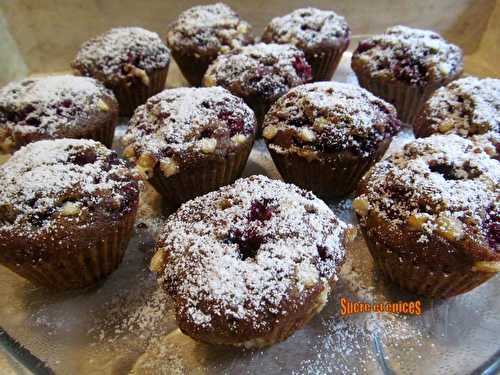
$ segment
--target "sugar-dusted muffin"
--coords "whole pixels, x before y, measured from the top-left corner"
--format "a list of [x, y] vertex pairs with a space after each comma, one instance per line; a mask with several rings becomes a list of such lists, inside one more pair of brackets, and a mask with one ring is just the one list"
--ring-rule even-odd
[[268, 44], [260, 43], [236, 50], [220, 56], [210, 65], [203, 79], [203, 86], [222, 86], [243, 99], [254, 110], [260, 127], [265, 114], [273, 103], [291, 88], [309, 82], [312, 78], [312, 72], [303, 52], [291, 45], [285, 44]]
[[139, 196], [138, 184], [124, 162], [119, 159], [115, 152], [92, 140], [59, 139], [34, 142], [20, 149], [4, 164], [0, 166], [0, 255], [0, 263], [35, 284], [57, 290], [78, 288], [92, 285], [112, 273], [120, 264], [132, 232]]
[[411, 28], [403, 26], [395, 26], [387, 29], [384, 34], [374, 36], [360, 42], [352, 57], [351, 65], [358, 78], [360, 85], [378, 96], [395, 105], [401, 120], [407, 123], [412, 124], [420, 108], [435, 90], [460, 77], [463, 70], [463, 54], [460, 48], [448, 42], [435, 32]]
[[193, 338], [207, 343], [254, 347], [267, 346], [285, 339], [302, 326], [323, 308], [338, 278], [338, 273], [345, 256], [345, 247], [353, 235], [353, 229], [335, 217], [327, 205], [310, 193], [295, 186], [261, 176], [251, 176], [186, 203], [169, 219], [162, 230], [151, 265], [152, 270], [158, 273], [159, 280], [173, 298], [178, 325], [183, 332]]
[[489, 132], [500, 134], [500, 79], [467, 77], [452, 82], [436, 91], [425, 104], [416, 119], [414, 126], [415, 137], [425, 137], [435, 133], [448, 134], [456, 134], [467, 137], [477, 134], [483, 134]]
[[153, 32], [137, 27], [124, 27], [122, 28], [114, 28], [84, 43], [81, 47], [71, 65], [75, 74], [93, 77], [101, 81], [114, 92], [120, 105], [120, 115], [131, 115], [137, 106], [144, 103], [149, 97], [163, 90], [165, 85], [170, 61], [170, 51], [157, 34]]
[[101, 83], [91, 78], [81, 77], [76, 77], [69, 75], [59, 75], [40, 78], [28, 78], [13, 82], [0, 89], [0, 153], [8, 154], [31, 142], [44, 139], [69, 138], [84, 138], [93, 139], [111, 147], [118, 116], [118, 104], [112, 92], [104, 87]]
[[166, 90], [148, 100], [146, 104], [138, 108], [131, 120], [123, 141], [125, 146], [124, 155], [137, 165], [139, 171], [166, 200], [166, 205], [175, 208], [185, 201], [231, 183], [242, 173], [254, 141], [256, 129], [256, 121], [253, 112], [242, 100], [221, 87], [213, 88], [182, 88]]
[[251, 27], [248, 22], [241, 19], [235, 11], [225, 4], [221, 3], [216, 4], [195, 6], [181, 13], [178, 17], [169, 27], [166, 38], [167, 44], [171, 48], [173, 57], [187, 81], [194, 86], [199, 86], [206, 70], [210, 64], [220, 53], [224, 53], [236, 48], [253, 43], [254, 39], [251, 33]]
[[361, 88], [353, 85], [335, 82], [319, 82], [295, 87], [276, 102], [267, 114], [263, 126], [263, 135], [274, 162], [285, 181], [291, 182], [324, 198], [340, 198], [353, 191], [359, 180], [376, 161], [380, 160], [400, 126], [394, 107]]
[[484, 151], [482, 145], [456, 135], [434, 135], [428, 138], [418, 139], [406, 145], [403, 150], [378, 163], [360, 185], [360, 194], [352, 203], [357, 212], [362, 230], [373, 258], [383, 274], [402, 287], [419, 294], [437, 298], [445, 298], [469, 291], [500, 272], [500, 162], [492, 158]]
[[348, 48], [350, 40], [350, 29], [344, 17], [338, 15], [332, 11], [326, 11], [310, 7], [296, 10], [284, 16], [274, 18], [266, 27], [262, 36], [262, 41], [269, 43], [285, 43], [294, 45], [304, 52], [308, 61], [312, 68], [313, 81], [325, 81], [330, 80], [338, 65], [341, 59], [343, 52]]

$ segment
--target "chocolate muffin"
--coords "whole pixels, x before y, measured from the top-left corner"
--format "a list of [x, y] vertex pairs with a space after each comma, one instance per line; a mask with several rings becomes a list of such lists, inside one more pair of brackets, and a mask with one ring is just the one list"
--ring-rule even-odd
[[187, 81], [194, 86], [199, 86], [206, 71], [211, 62], [221, 53], [227, 52], [232, 49], [253, 43], [254, 39], [251, 33], [251, 26], [243, 20], [228, 6], [222, 3], [217, 4], [196, 6], [184, 11], [169, 27], [166, 39], [168, 45], [176, 62]]
[[59, 139], [38, 141], [20, 149], [4, 164], [0, 166], [0, 251], [0, 263], [35, 284], [57, 290], [78, 288], [93, 285], [113, 272], [120, 264], [132, 232], [139, 196], [138, 184], [123, 161], [119, 160], [115, 152], [92, 140]]
[[445, 298], [469, 291], [483, 283], [500, 271], [500, 188], [500, 162], [492, 158], [482, 149], [482, 145], [456, 135], [435, 135], [408, 143], [403, 150], [378, 163], [360, 185], [360, 194], [353, 202], [364, 235], [373, 258], [383, 274], [402, 287], [416, 293], [435, 298]]
[[29, 78], [13, 82], [0, 89], [0, 153], [8, 154], [31, 142], [44, 139], [69, 138], [84, 138], [93, 139], [111, 147], [118, 114], [118, 104], [112, 92], [92, 78], [78, 77], [67, 75], [61, 75], [41, 78]]
[[291, 182], [324, 198], [340, 198], [353, 191], [359, 180], [375, 162], [381, 159], [400, 126], [394, 107], [361, 88], [353, 85], [334, 82], [321, 82], [299, 86], [292, 89], [275, 103], [265, 117], [263, 128], [263, 135], [274, 162], [285, 181]]
[[350, 29], [344, 17], [338, 15], [332, 11], [325, 11], [310, 7], [296, 10], [284, 16], [272, 19], [265, 29], [262, 37], [262, 41], [268, 43], [284, 43], [294, 45], [305, 53], [306, 58], [312, 69], [313, 81], [327, 81], [331, 79], [341, 59], [343, 52], [348, 48], [350, 40]]
[[468, 77], [452, 82], [436, 91], [425, 104], [417, 117], [414, 127], [415, 137], [426, 137], [434, 133], [449, 134], [456, 134], [467, 137], [477, 134], [483, 134], [489, 132], [500, 134], [500, 79]]
[[123, 139], [125, 147], [124, 155], [136, 164], [138, 170], [155, 188], [165, 199], [168, 207], [175, 208], [185, 201], [231, 183], [240, 175], [246, 163], [255, 138], [256, 122], [253, 112], [242, 100], [220, 87], [214, 88], [182, 88], [166, 90], [148, 100], [146, 104], [138, 108], [131, 120], [126, 134]]
[[88, 41], [83, 44], [71, 66], [77, 75], [90, 76], [102, 81], [108, 88], [112, 89], [116, 96], [120, 105], [120, 115], [131, 115], [137, 106], [144, 103], [149, 97], [163, 90], [165, 85], [170, 61], [170, 51], [156, 33], [137, 27], [125, 27], [123, 28], [114, 28]]
[[359, 84], [374, 94], [395, 105], [401, 120], [412, 125], [417, 113], [425, 102], [435, 90], [460, 77], [463, 70], [463, 54], [461, 49], [455, 45], [449, 43], [438, 34], [434, 32], [401, 26], [395, 26], [387, 29], [384, 34], [375, 36], [360, 42], [352, 57], [351, 65], [358, 78]]
[[159, 281], [173, 298], [177, 321], [181, 331], [197, 340], [209, 343], [253, 347], [263, 347], [285, 339], [302, 326], [323, 308], [338, 278], [339, 269], [344, 260], [346, 243], [353, 237], [352, 228], [336, 218], [327, 205], [313, 195], [295, 186], [261, 176], [251, 176], [186, 203], [169, 219], [162, 230], [151, 265], [152, 270], [158, 273]]
[[265, 114], [273, 103], [291, 88], [309, 82], [312, 78], [312, 72], [303, 52], [291, 45], [283, 44], [268, 44], [261, 43], [241, 48], [220, 56], [210, 65], [203, 79], [203, 86], [222, 86], [243, 99], [255, 112], [260, 127]]

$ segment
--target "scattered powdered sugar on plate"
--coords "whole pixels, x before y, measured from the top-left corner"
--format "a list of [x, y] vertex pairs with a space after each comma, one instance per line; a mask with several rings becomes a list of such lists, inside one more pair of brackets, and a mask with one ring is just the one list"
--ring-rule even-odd
[[99, 82], [92, 78], [67, 75], [59, 75], [36, 78], [28, 78], [8, 84], [0, 90], [0, 133], [3, 128], [12, 133], [18, 133], [41, 132], [49, 134], [56, 134], [60, 131], [77, 126], [83, 126], [91, 114], [100, 112], [104, 103], [102, 99], [115, 100], [113, 94]]

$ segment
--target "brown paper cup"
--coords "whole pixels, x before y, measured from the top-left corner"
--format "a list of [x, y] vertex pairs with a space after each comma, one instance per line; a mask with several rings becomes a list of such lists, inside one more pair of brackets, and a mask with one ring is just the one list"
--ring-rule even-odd
[[348, 47], [349, 43], [349, 40], [347, 40], [336, 48], [332, 48], [328, 50], [319, 52], [306, 52], [305, 50], [307, 60], [311, 66], [312, 70], [313, 80], [314, 82], [321, 81], [330, 81], [339, 64], [343, 54]]
[[393, 251], [383, 244], [375, 240], [368, 237], [367, 233], [363, 229], [363, 233], [369, 249], [376, 265], [383, 275], [402, 288], [406, 289], [416, 294], [434, 298], [447, 298], [467, 292], [477, 287], [488, 280], [496, 274], [492, 273], [460, 270], [447, 273], [433, 270], [425, 265], [416, 265], [411, 262], [405, 261], [401, 262], [399, 252]]
[[374, 155], [368, 158], [362, 158], [347, 151], [321, 155], [321, 160], [315, 159], [309, 161], [305, 158], [294, 153], [286, 154], [279, 153], [268, 147], [273, 160], [278, 170], [285, 181], [292, 183], [304, 189], [311, 191], [320, 197], [326, 199], [338, 199], [343, 197], [354, 191], [360, 179], [383, 155], [390, 144], [391, 139], [387, 139], [380, 143]]
[[76, 249], [76, 254], [67, 254], [67, 250], [62, 248], [60, 252], [53, 249], [53, 253], [58, 253], [57, 257], [53, 257], [48, 261], [36, 263], [29, 261], [21, 263], [14, 257], [1, 260], [3, 264], [14, 272], [36, 285], [55, 290], [68, 290], [86, 287], [94, 285], [108, 276], [118, 267], [122, 260], [132, 233], [135, 219], [136, 209], [122, 218], [121, 222], [113, 228], [111, 228], [107, 237], [100, 240], [96, 243], [92, 241], [88, 247], [84, 244], [81, 249]]
[[180, 53], [177, 51], [172, 50], [172, 55], [183, 75], [190, 85], [198, 87], [201, 86], [201, 82], [206, 71], [211, 63], [215, 58], [211, 56], [198, 56], [188, 54]]
[[164, 175], [158, 166], [156, 166], [153, 175], [149, 181], [151, 184], [164, 199], [166, 209], [176, 209], [183, 203], [189, 200], [215, 190], [222, 186], [230, 184], [240, 176], [245, 166], [254, 141], [238, 150], [237, 152], [229, 155], [225, 158], [215, 157], [211, 159], [202, 160], [194, 165], [181, 169], [178, 173], [168, 177]]
[[117, 116], [113, 116], [109, 121], [99, 124], [92, 128], [89, 134], [81, 137], [81, 138], [92, 139], [102, 143], [107, 147], [111, 149], [113, 142], [114, 138], [114, 134], [117, 122]]
[[132, 115], [136, 108], [146, 102], [148, 98], [164, 90], [169, 67], [168, 64], [165, 68], [149, 72], [148, 71], [149, 83], [148, 87], [139, 80], [133, 81], [131, 85], [126, 84], [130, 82], [120, 82], [117, 86], [110, 87], [113, 91], [119, 103], [120, 109], [120, 115], [127, 116]]

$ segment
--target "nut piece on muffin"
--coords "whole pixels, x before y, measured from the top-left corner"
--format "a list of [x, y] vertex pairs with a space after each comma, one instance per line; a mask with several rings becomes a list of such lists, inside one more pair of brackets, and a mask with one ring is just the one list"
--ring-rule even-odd
[[434, 133], [449, 134], [455, 134], [466, 137], [492, 132], [500, 135], [500, 79], [467, 77], [452, 82], [436, 91], [426, 103], [418, 115], [414, 125], [414, 132], [416, 137], [426, 137]]
[[344, 17], [338, 15], [334, 12], [321, 10], [310, 7], [296, 10], [284, 16], [274, 18], [266, 27], [262, 36], [262, 41], [268, 43], [285, 43], [294, 45], [305, 53], [307, 60], [312, 68], [313, 81], [327, 81], [331, 79], [341, 59], [343, 52], [348, 48], [350, 40], [350, 29]]
[[291, 88], [309, 82], [312, 78], [311, 67], [307, 61], [303, 52], [294, 46], [286, 44], [269, 44], [260, 43], [222, 54], [210, 65], [203, 79], [203, 86], [222, 86], [243, 99], [255, 112], [260, 127], [265, 114], [274, 102]]
[[400, 119], [408, 124], [412, 124], [417, 113], [425, 102], [435, 90], [460, 77], [463, 70], [463, 51], [458, 47], [448, 42], [435, 32], [411, 28], [403, 26], [395, 26], [387, 29], [384, 34], [374, 36], [360, 42], [352, 57], [351, 65], [361, 86], [387, 101], [395, 105]]
[[44, 139], [71, 138], [82, 138], [93, 139], [111, 147], [118, 116], [118, 103], [112, 92], [104, 87], [101, 83], [91, 78], [60, 75], [41, 78], [28, 78], [13, 82], [0, 89], [0, 154], [7, 154], [12, 153], [28, 143]]
[[222, 3], [196, 6], [182, 12], [179, 16], [169, 27], [166, 38], [167, 43], [177, 64], [187, 81], [194, 86], [199, 86], [206, 71], [211, 62], [221, 53], [225, 53], [233, 49], [253, 43], [254, 39], [251, 33], [251, 26], [243, 20], [228, 6]]
[[151, 262], [151, 269], [158, 273], [159, 281], [173, 298], [178, 325], [183, 332], [197, 340], [209, 343], [251, 347], [264, 347], [285, 339], [305, 324], [324, 307], [338, 278], [338, 273], [345, 256], [345, 247], [354, 235], [352, 227], [339, 220], [323, 202], [310, 193], [295, 186], [261, 176], [251, 176], [186, 203], [166, 222], [156, 247], [157, 251]]
[[114, 92], [119, 102], [121, 115], [131, 115], [136, 107], [144, 103], [148, 98], [164, 89], [170, 61], [170, 51], [160, 38], [158, 34], [138, 27], [124, 27], [122, 28], [114, 28], [88, 41], [83, 44], [71, 66], [77, 75], [89, 76], [101, 81]]
[[382, 158], [393, 137], [399, 130], [400, 124], [394, 107], [361, 88], [350, 84], [331, 82], [320, 82], [299, 86], [291, 90], [274, 104], [266, 115], [263, 127], [263, 135], [274, 162], [285, 181], [291, 182], [324, 198], [340, 198], [353, 191], [359, 180], [373, 164]]
[[34, 142], [20, 149], [0, 168], [0, 257], [0, 263], [35, 284], [53, 289], [62, 290], [91, 286], [111, 274], [120, 264], [132, 232], [139, 199], [138, 183], [124, 163], [117, 156], [115, 152], [92, 140], [59, 139]]
[[403, 150], [388, 157], [374, 167], [360, 185], [360, 194], [353, 202], [364, 235], [373, 258], [383, 274], [402, 287], [418, 294], [436, 298], [445, 298], [466, 292], [480, 285], [500, 271], [500, 162], [490, 157], [483, 149], [484, 145], [453, 135], [436, 135], [416, 140], [406, 145]]
[[248, 158], [255, 138], [256, 122], [253, 112], [242, 100], [221, 87], [213, 88], [182, 88], [166, 90], [148, 100], [146, 104], [137, 109], [129, 124], [128, 130], [123, 139], [125, 147], [124, 156], [134, 162], [142, 176], [147, 179], [166, 200], [167, 207], [175, 208], [185, 201], [231, 183], [240, 176]]

